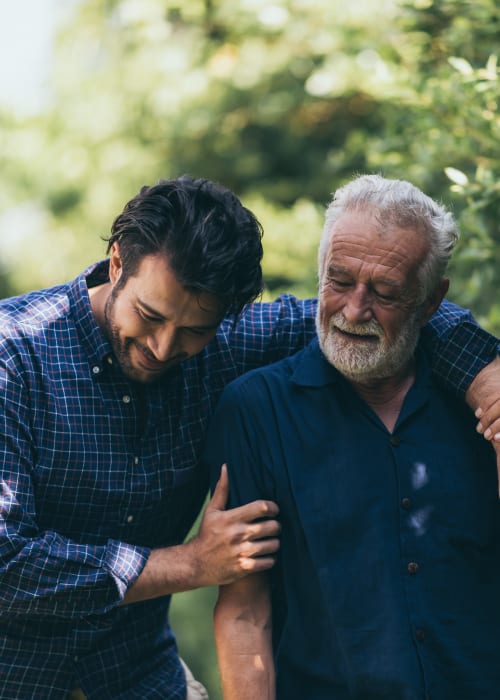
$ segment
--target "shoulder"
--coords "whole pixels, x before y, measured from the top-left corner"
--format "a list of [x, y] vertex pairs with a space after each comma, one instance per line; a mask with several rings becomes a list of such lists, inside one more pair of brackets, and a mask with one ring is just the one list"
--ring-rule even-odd
[[270, 302], [256, 302], [246, 305], [240, 315], [236, 317], [232, 316], [225, 318], [221, 326], [222, 332], [230, 332], [234, 330], [247, 330], [251, 333], [268, 333], [278, 328], [285, 330], [297, 326], [303, 328], [310, 325], [313, 329], [317, 303], [316, 299], [300, 299], [290, 294], [285, 294]]
[[66, 329], [70, 315], [70, 302], [68, 296], [68, 285], [60, 285], [55, 287], [34, 291], [18, 296], [5, 299], [0, 301], [0, 353], [3, 363], [7, 364], [30, 356], [43, 355], [48, 345], [52, 333], [57, 329], [62, 330], [61, 337], [67, 337]]
[[306, 348], [292, 355], [262, 367], [250, 370], [230, 383], [224, 390], [222, 398], [226, 400], [233, 399], [242, 399], [254, 402], [284, 390], [292, 384], [295, 371], [300, 364], [307, 350]]
[[52, 321], [68, 314], [69, 310], [68, 285], [60, 285], [55, 287], [39, 290], [1, 300], [0, 305], [1, 334], [4, 336], [14, 331], [19, 334], [33, 332], [45, 326]]

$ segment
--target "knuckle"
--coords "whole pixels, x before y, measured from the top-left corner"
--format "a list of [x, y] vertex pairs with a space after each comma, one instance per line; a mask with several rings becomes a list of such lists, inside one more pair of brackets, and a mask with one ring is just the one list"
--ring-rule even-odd
[[269, 516], [273, 514], [274, 512], [273, 504], [268, 501], [262, 500], [258, 502], [259, 509], [259, 513], [263, 516]]
[[249, 558], [244, 558], [240, 560], [240, 569], [246, 573], [250, 572], [254, 570], [255, 561], [253, 559]]

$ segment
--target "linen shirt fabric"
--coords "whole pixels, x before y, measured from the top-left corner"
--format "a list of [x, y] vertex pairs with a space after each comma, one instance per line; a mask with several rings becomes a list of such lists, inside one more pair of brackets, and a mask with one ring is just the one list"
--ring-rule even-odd
[[204, 457], [214, 480], [223, 461], [228, 463], [232, 507], [261, 497], [277, 501], [282, 525], [280, 554], [270, 577], [273, 606], [273, 638], [277, 672], [277, 699], [287, 700], [498, 700], [500, 683], [498, 633], [500, 626], [500, 515], [495, 455], [491, 446], [476, 433], [473, 413], [433, 381], [423, 353], [419, 351], [416, 381], [408, 393], [392, 434], [325, 358], [316, 339], [304, 351], [271, 366], [246, 374], [225, 389], [216, 410]]
[[[250, 305], [239, 318], [225, 318], [212, 342], [200, 354], [181, 364], [157, 384], [140, 386], [124, 377], [92, 313], [86, 288], [107, 281], [108, 261], [101, 261], [67, 284], [0, 301], [0, 697], [7, 700], [60, 699], [74, 686], [80, 686], [90, 700], [167, 698], [175, 700], [185, 698], [185, 680], [168, 620], [169, 596], [127, 606], [118, 605], [141, 571], [152, 548], [182, 543], [208, 492], [208, 473], [199, 461], [208, 420], [224, 385], [244, 372], [299, 350], [314, 336], [315, 300], [299, 301], [288, 294], [273, 303]], [[461, 392], [496, 351], [496, 341], [475, 325], [469, 313], [445, 303], [428, 330], [430, 342], [441, 349], [441, 372]]]

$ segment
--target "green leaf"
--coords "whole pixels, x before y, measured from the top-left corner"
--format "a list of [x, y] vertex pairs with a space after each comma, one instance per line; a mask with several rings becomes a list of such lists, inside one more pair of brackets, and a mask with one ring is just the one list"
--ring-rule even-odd
[[458, 185], [462, 186], [466, 186], [469, 182], [467, 175], [462, 171], [452, 167], [445, 167], [444, 171], [447, 177], [453, 182]]
[[462, 58], [458, 57], [450, 56], [447, 61], [458, 71], [462, 74], [469, 76], [473, 74], [473, 69], [470, 63], [466, 60]]

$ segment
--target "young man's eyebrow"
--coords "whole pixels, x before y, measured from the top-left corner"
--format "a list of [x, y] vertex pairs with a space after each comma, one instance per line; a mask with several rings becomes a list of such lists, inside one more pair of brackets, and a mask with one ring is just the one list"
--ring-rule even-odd
[[[158, 311], [142, 300], [137, 296], [137, 303], [146, 311], [151, 315], [156, 317], [160, 320], [167, 321], [169, 317], [166, 317]], [[210, 331], [218, 328], [220, 324], [220, 320], [215, 323], [204, 325], [197, 325], [188, 326], [186, 327], [202, 331]]]
[[168, 320], [159, 311], [155, 309], [138, 297], [137, 297], [136, 301], [143, 309], [152, 315], [153, 315], [163, 320]]

